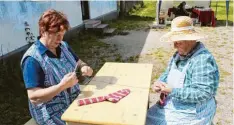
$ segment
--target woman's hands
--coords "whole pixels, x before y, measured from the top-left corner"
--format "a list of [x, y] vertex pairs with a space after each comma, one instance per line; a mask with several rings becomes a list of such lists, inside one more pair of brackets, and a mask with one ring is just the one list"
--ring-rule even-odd
[[71, 72], [71, 73], [66, 74], [61, 81], [60, 84], [64, 90], [65, 89], [66, 89], [71, 87], [78, 83], [79, 80], [77, 79], [76, 74], [75, 72]]
[[66, 74], [62, 79], [59, 84], [51, 86], [47, 88], [41, 88], [39, 87], [31, 88], [27, 90], [29, 99], [32, 103], [36, 105], [42, 103], [49, 101], [54, 97], [66, 89], [71, 87], [78, 83], [78, 78], [77, 80], [76, 74], [75, 72], [71, 72], [71, 73]]
[[173, 88], [170, 88], [166, 83], [159, 81], [158, 81], [154, 82], [154, 83], [151, 87], [154, 92], [161, 93], [159, 92], [163, 93], [166, 93], [167, 94], [171, 93], [172, 89]]
[[85, 76], [92, 76], [93, 71], [91, 67], [87, 66], [82, 66], [81, 69], [82, 75]]
[[[60, 83], [63, 89], [66, 89], [71, 87], [78, 83], [79, 80], [78, 80], [75, 72], [71, 72], [71, 73], [66, 74], [63, 78]], [[88, 66], [82, 66], [81, 69], [82, 76], [92, 76], [93, 72], [92, 68]]]

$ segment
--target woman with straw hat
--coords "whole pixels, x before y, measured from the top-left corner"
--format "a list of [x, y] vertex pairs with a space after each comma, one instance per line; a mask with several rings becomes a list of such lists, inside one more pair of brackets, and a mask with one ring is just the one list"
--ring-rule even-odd
[[218, 67], [214, 58], [208, 50], [204, 46], [199, 40], [205, 38], [205, 36], [199, 33], [194, 30], [193, 23], [191, 18], [186, 16], [182, 16], [175, 18], [172, 22], [171, 27], [171, 31], [160, 38], [161, 42], [174, 42], [174, 48], [177, 50], [171, 59], [166, 70], [154, 84], [153, 83], [152, 89], [157, 92], [161, 93], [160, 97], [160, 101], [149, 109], [147, 116], [146, 125], [169, 125], [173, 124], [192, 125], [207, 125], [211, 124], [216, 111], [216, 106], [215, 97], [216, 93], [219, 83], [219, 74]]

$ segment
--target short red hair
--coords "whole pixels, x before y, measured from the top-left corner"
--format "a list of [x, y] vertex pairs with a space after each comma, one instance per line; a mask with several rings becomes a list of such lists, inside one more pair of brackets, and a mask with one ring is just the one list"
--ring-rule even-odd
[[40, 18], [38, 23], [39, 25], [39, 33], [41, 37], [44, 32], [54, 33], [58, 32], [64, 29], [67, 30], [68, 30], [70, 26], [66, 16], [61, 12], [57, 11], [53, 9], [52, 9], [45, 11]]

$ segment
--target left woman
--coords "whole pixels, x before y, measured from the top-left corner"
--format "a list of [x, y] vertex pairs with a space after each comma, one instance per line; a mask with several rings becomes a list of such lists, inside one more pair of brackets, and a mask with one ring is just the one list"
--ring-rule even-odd
[[62, 41], [63, 37], [65, 33], [69, 28], [69, 23], [65, 15], [59, 11], [53, 10], [46, 10], [42, 15], [39, 20], [39, 27], [40, 39], [33, 44], [26, 52], [21, 60], [21, 64], [25, 86], [27, 90], [29, 102], [29, 107], [31, 115], [39, 125], [65, 125], [65, 122], [61, 120], [61, 116], [75, 98], [79, 95], [80, 91], [78, 83], [78, 80], [74, 71], [76, 65], [78, 65], [83, 75], [92, 76], [93, 70], [89, 66], [76, 56], [76, 55], [71, 49], [66, 42]]

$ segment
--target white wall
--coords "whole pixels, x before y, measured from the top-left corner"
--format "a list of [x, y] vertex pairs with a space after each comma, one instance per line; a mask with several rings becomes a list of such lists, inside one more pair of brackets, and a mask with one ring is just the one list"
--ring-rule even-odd
[[79, 25], [83, 23], [82, 16], [80, 1], [58, 1], [56, 2], [52, 2], [52, 8], [60, 11], [66, 14], [68, 18], [69, 22], [72, 28], [73, 27]]
[[[184, 0], [161, 0], [161, 7], [160, 11], [162, 11], [167, 12], [169, 8], [172, 8], [173, 6], [176, 7], [183, 1], [186, 1], [186, 5], [190, 7], [198, 6], [202, 6], [206, 8], [208, 8], [210, 4], [210, 0], [205, 0], [203, 1], [199, 0], [201, 1], [191, 0], [186, 0], [188, 1]], [[157, 0], [156, 6], [157, 10], [159, 5], [159, 0]], [[156, 15], [158, 18], [158, 13]], [[156, 21], [158, 22], [157, 19]]]
[[161, 10], [163, 10], [167, 12], [168, 8], [172, 8], [173, 7], [173, 3], [175, 2], [172, 1], [162, 1], [161, 4]]
[[66, 14], [70, 23], [71, 27], [73, 27], [82, 24], [82, 16], [81, 12], [80, 1], [76, 1], [62, 2], [58, 1], [54, 2], [48, 1], [50, 2], [43, 2], [39, 1], [35, 2], [27, 1], [15, 1], [11, 2], [5, 1], [0, 1], [0, 56], [12, 51], [23, 46], [27, 44], [27, 41], [25, 40], [26, 36], [25, 30], [25, 26], [24, 24], [26, 20], [29, 25], [29, 27], [31, 32], [35, 37], [35, 41], [38, 34], [38, 22], [39, 18], [44, 11], [50, 8], [52, 8], [61, 11]]
[[105, 1], [91, 0], [93, 1], [89, 1], [89, 5], [90, 11], [89, 9], [90, 14], [90, 18], [92, 19], [108, 13], [114, 11], [118, 10], [117, 9], [117, 2], [116, 0], [110, 1]]
[[201, 6], [199, 7], [203, 6], [205, 8], [209, 8], [210, 2], [211, 1], [207, 1], [203, 0], [205, 1], [194, 1], [194, 5], [197, 6]]
[[[187, 6], [191, 7], [194, 6], [202, 6], [206, 8], [208, 8], [210, 4], [210, 0], [162, 0], [161, 10], [162, 9], [168, 10], [166, 9], [171, 8], [174, 6], [177, 7], [181, 2], [185, 1]], [[158, 1], [160, 0], [156, 0]]]

